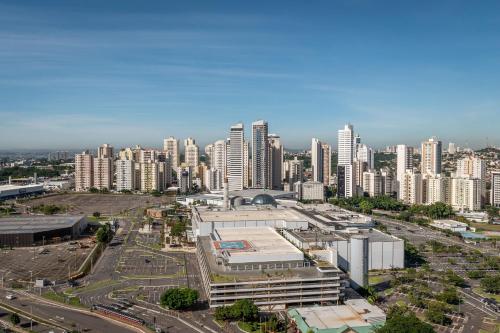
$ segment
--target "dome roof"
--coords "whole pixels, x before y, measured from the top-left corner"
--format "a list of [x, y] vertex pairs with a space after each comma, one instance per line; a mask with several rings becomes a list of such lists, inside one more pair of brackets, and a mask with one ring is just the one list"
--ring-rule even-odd
[[240, 196], [236, 196], [231, 199], [231, 203], [233, 207], [242, 206], [240, 205], [245, 205], [246, 203], [244, 198]]
[[271, 195], [267, 194], [259, 194], [252, 199], [251, 204], [254, 205], [270, 205], [277, 206], [277, 204], [275, 200]]

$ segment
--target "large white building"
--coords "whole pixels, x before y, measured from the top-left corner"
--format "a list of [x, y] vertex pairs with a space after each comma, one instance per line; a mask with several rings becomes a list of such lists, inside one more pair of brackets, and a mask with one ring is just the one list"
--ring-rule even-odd
[[356, 166], [354, 165], [355, 153], [356, 149], [353, 130], [353, 126], [350, 124], [345, 124], [344, 129], [338, 130], [338, 155], [337, 178], [337, 192], [339, 197], [351, 197], [357, 194], [356, 177]]
[[140, 163], [140, 180], [141, 178], [140, 187], [141, 191], [143, 192], [160, 191], [160, 173], [158, 162], [153, 161], [149, 160], [142, 163]]
[[369, 169], [373, 169], [375, 168], [374, 159], [374, 150], [366, 145], [364, 144], [358, 144], [356, 150], [356, 159], [361, 162], [366, 162], [368, 170]]
[[353, 128], [352, 124], [345, 124], [344, 129], [338, 130], [338, 165], [348, 165], [352, 164], [355, 157], [355, 150]]
[[269, 174], [270, 169], [268, 130], [268, 123], [263, 120], [252, 122], [252, 188], [269, 188], [270, 181]]
[[496, 207], [500, 207], [500, 171], [495, 171], [491, 172], [491, 187], [490, 202], [492, 206]]
[[384, 194], [384, 192], [382, 186], [382, 176], [379, 170], [372, 170], [365, 172], [363, 172], [363, 191], [369, 195], [371, 197], [378, 196]]
[[413, 204], [422, 204], [423, 193], [422, 184], [423, 184], [422, 179], [422, 175], [419, 173], [412, 170], [407, 170], [402, 179], [400, 185], [400, 198], [404, 203], [412, 205]]
[[289, 185], [293, 184], [298, 181], [302, 181], [303, 179], [304, 168], [303, 164], [303, 160], [299, 160], [295, 156], [293, 160], [287, 160], [285, 163], [285, 169], [286, 179]]
[[421, 143], [421, 172], [423, 176], [427, 174], [432, 175], [436, 175], [441, 173], [442, 159], [442, 142], [433, 137], [428, 140]]
[[413, 147], [409, 147], [402, 144], [398, 144], [396, 149], [397, 155], [396, 181], [396, 188], [398, 192], [398, 195], [400, 198], [402, 182], [405, 174], [407, 170], [413, 170]]
[[311, 149], [311, 157], [312, 177], [313, 181], [318, 181], [322, 182], [323, 180], [323, 169], [324, 171], [323, 164], [322, 143], [316, 138], [312, 138]]
[[185, 165], [190, 167], [194, 170], [198, 167], [199, 163], [199, 148], [194, 139], [190, 138], [188, 138], [184, 141], [185, 155]]
[[229, 150], [227, 154], [227, 174], [229, 190], [233, 191], [236, 190], [242, 190], [244, 183], [244, 127], [242, 123], [239, 123], [232, 126], [230, 130], [230, 137]]
[[482, 201], [482, 180], [475, 178], [452, 178], [451, 183], [451, 204], [454, 209], [462, 211], [464, 210], [473, 211], [480, 210]]
[[423, 203], [428, 204], [432, 204], [437, 202], [441, 202], [449, 204], [451, 200], [451, 179], [440, 174], [435, 176], [427, 175], [423, 177]]
[[108, 157], [99, 158], [94, 158], [94, 182], [93, 187], [94, 187], [100, 190], [111, 190], [113, 186], [113, 177], [114, 173], [113, 166], [113, 159]]
[[135, 189], [136, 180], [135, 179], [135, 162], [132, 160], [120, 159], [115, 162], [116, 172], [116, 190], [119, 191], [127, 190], [131, 191]]
[[163, 148], [164, 152], [166, 152], [170, 158], [171, 167], [175, 169], [179, 166], [180, 158], [179, 141], [175, 138], [171, 136], [168, 138], [164, 139], [164, 144]]

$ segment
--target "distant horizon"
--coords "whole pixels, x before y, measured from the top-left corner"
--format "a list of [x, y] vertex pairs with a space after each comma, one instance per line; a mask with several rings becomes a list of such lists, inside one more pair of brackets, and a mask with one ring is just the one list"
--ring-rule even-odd
[[497, 118], [500, 111], [500, 47], [498, 41], [500, 2], [487, 0], [479, 2], [432, 1], [404, 2], [393, 0], [370, 1], [284, 2], [255, 1], [250, 3], [223, 0], [216, 3], [193, 0], [180, 2], [119, 0], [72, 2], [61, 0], [3, 0], [0, 5], [0, 149], [69, 149], [64, 147], [96, 146], [105, 141], [117, 146], [139, 145], [159, 147], [164, 135], [195, 137], [202, 145], [226, 137], [232, 124], [242, 120], [248, 137], [250, 123], [258, 118], [268, 120], [270, 132], [280, 134], [285, 147], [307, 148], [312, 136], [335, 145], [337, 132], [347, 122], [353, 123], [363, 142], [376, 149], [404, 142], [413, 146], [431, 136], [473, 148], [500, 144]]

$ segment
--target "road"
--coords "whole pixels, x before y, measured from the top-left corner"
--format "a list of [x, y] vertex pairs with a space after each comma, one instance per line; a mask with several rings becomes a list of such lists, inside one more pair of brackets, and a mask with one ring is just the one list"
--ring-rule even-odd
[[[85, 312], [69, 308], [62, 305], [57, 305], [46, 302], [26, 293], [15, 291], [0, 290], [0, 297], [3, 303], [26, 313], [31, 313], [35, 316], [43, 319], [54, 324], [55, 326], [64, 327], [69, 330], [74, 329], [86, 330], [87, 332], [126, 333], [135, 333], [139, 330], [129, 328], [122, 325]], [[5, 296], [9, 293], [17, 297], [12, 300], [6, 300]]]

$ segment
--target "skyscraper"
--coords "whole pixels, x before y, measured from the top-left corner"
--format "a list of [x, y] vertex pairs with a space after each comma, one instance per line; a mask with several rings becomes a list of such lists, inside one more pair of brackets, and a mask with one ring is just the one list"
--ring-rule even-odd
[[94, 186], [94, 156], [87, 151], [84, 151], [83, 153], [75, 155], [75, 191], [79, 192], [82, 191], [86, 191]]
[[102, 144], [98, 149], [98, 153], [97, 158], [111, 158], [111, 160], [114, 156], [113, 152], [113, 148], [111, 145], [107, 144]]
[[495, 207], [500, 208], [500, 171], [492, 171], [491, 174], [491, 190], [490, 201], [491, 205]]
[[441, 173], [442, 153], [442, 142], [433, 137], [428, 140], [421, 143], [421, 172], [423, 176], [427, 174], [432, 175], [436, 175]]
[[269, 152], [268, 129], [268, 123], [263, 120], [252, 122], [252, 188], [269, 188]]
[[413, 147], [409, 147], [400, 143], [396, 148], [397, 154], [396, 180], [396, 188], [398, 192], [399, 197], [401, 197], [402, 189], [401, 187], [404, 176], [407, 170], [413, 170]]
[[366, 162], [367, 164], [367, 169], [371, 170], [375, 168], [374, 163], [374, 153], [373, 149], [369, 147], [365, 144], [359, 144], [355, 147], [357, 147], [356, 152], [356, 159], [361, 162]]
[[184, 141], [185, 155], [185, 164], [188, 166], [192, 167], [192, 170], [195, 170], [199, 164], [199, 148], [194, 139], [190, 138], [189, 138]]
[[330, 185], [330, 180], [332, 172], [331, 167], [331, 147], [330, 145], [326, 143], [322, 143], [321, 146], [322, 152], [322, 158], [323, 172], [322, 170], [323, 178], [323, 185], [326, 186]]
[[229, 150], [227, 158], [227, 174], [229, 190], [231, 191], [243, 189], [243, 171], [244, 163], [243, 159], [244, 155], [243, 149], [244, 139], [244, 127], [242, 123], [239, 123], [232, 126], [230, 130], [230, 141]]
[[179, 165], [180, 160], [179, 141], [173, 137], [172, 136], [168, 137], [170, 138], [164, 139], [164, 145], [163, 150], [168, 153], [170, 157], [171, 167], [176, 170]]
[[269, 140], [269, 154], [270, 168], [269, 175], [270, 182], [268, 187], [272, 189], [282, 189], [283, 171], [283, 167], [284, 155], [283, 146], [278, 135], [274, 134], [269, 134], [268, 138]]
[[355, 150], [353, 132], [353, 126], [350, 124], [345, 124], [344, 129], [338, 130], [338, 165], [349, 165], [353, 162], [355, 155]]
[[116, 190], [120, 192], [120, 191], [127, 190], [131, 191], [135, 189], [136, 180], [135, 179], [135, 168], [134, 161], [130, 159], [120, 159], [115, 162], [116, 170]]
[[104, 158], [94, 158], [94, 183], [93, 187], [94, 187], [100, 190], [111, 190], [113, 185], [113, 177], [114, 173], [113, 166], [113, 158], [102, 157]]
[[311, 149], [311, 157], [312, 177], [313, 181], [319, 182], [323, 182], [323, 170], [324, 172], [323, 163], [323, 158], [322, 143], [316, 138], [312, 138]]

